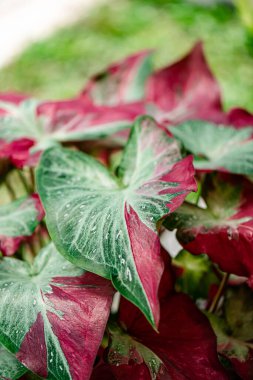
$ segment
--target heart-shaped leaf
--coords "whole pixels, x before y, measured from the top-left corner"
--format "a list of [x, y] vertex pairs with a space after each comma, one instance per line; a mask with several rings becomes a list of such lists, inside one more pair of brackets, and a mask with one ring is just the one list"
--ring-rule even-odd
[[52, 243], [41, 251], [31, 266], [25, 262], [11, 258], [4, 258], [0, 264], [0, 292], [1, 296], [0, 313], [0, 340], [18, 359], [24, 365], [39, 376], [52, 380], [72, 380], [89, 379], [95, 357], [103, 335], [110, 309], [113, 291], [109, 282], [101, 278], [74, 266], [60, 255]]
[[44, 215], [44, 213], [38, 197], [35, 193], [33, 196], [27, 197], [23, 197], [9, 204], [0, 206], [0, 251], [5, 255], [12, 255], [16, 251], [20, 244], [26, 237], [31, 236], [37, 226], [42, 219]]
[[238, 129], [226, 126], [212, 124], [200, 121], [189, 121], [179, 126], [169, 128], [172, 133], [182, 144], [186, 150], [194, 154], [195, 159], [194, 164], [195, 168], [199, 170], [215, 170], [248, 175], [253, 174], [253, 141], [252, 137], [253, 133], [253, 127], [242, 128]]
[[16, 380], [20, 378], [21, 376], [27, 372], [27, 370], [16, 358], [13, 354], [8, 351], [5, 347], [0, 344], [0, 379], [3, 380]]
[[191, 52], [182, 59], [175, 63], [158, 71], [151, 75], [147, 82], [146, 95], [146, 101], [148, 105], [148, 110], [159, 122], [166, 123], [179, 123], [185, 120], [194, 119], [202, 119], [217, 122], [221, 122], [226, 117], [222, 110], [221, 97], [219, 87], [208, 66], [201, 43], [197, 43], [193, 48]]
[[154, 332], [137, 309], [123, 298], [118, 319], [118, 325], [109, 326], [110, 342], [109, 348], [105, 354], [106, 360], [94, 369], [91, 380], [99, 380], [101, 375], [100, 368], [102, 364], [103, 373], [110, 372], [112, 376], [107, 379], [120, 380], [130, 378], [134, 380], [144, 379], [149, 380], [165, 380], [169, 379], [178, 380], [194, 379], [198, 380], [211, 379], [228, 380], [228, 377], [219, 362], [216, 350], [216, 338], [206, 318], [197, 308], [187, 295], [181, 294], [174, 294], [161, 301], [161, 318], [159, 326], [159, 333]]
[[156, 225], [159, 220], [180, 205], [187, 194], [195, 188], [194, 173], [190, 157], [176, 163], [180, 156], [177, 144], [171, 139], [147, 116], [138, 120], [133, 127], [129, 140], [125, 148], [116, 176], [111, 173], [101, 164], [93, 158], [80, 152], [56, 148], [44, 152], [37, 174], [37, 185], [46, 213], [47, 223], [51, 236], [60, 252], [69, 260], [86, 269], [112, 280], [115, 288], [140, 308], [152, 324], [157, 324], [159, 319], [159, 307], [157, 297], [157, 291], [163, 268], [160, 253], [160, 245]]
[[206, 253], [214, 262], [218, 263], [223, 271], [236, 274], [242, 276], [250, 277], [253, 273], [253, 251], [252, 247], [253, 229], [253, 184], [240, 177], [233, 177], [226, 175], [222, 175], [216, 176], [214, 175], [207, 178], [203, 191], [203, 196], [208, 208], [203, 209], [191, 204], [185, 203], [172, 215], [169, 216], [164, 223], [167, 228], [172, 230], [177, 227], [177, 237], [180, 243], [190, 252], [194, 254], [199, 254]]
[[96, 104], [101, 105], [113, 105], [131, 102], [139, 100], [144, 97], [145, 83], [146, 79], [151, 73], [152, 68], [151, 59], [151, 51], [143, 51], [130, 56], [121, 61], [110, 66], [105, 72], [98, 74], [89, 81], [82, 93], [82, 97], [87, 98]]

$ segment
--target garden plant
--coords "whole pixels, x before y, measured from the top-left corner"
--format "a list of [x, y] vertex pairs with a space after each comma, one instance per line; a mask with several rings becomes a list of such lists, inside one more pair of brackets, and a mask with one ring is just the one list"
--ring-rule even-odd
[[[53, 101], [39, 101], [23, 94], [0, 93], [0, 164], [1, 178], [0, 237], [0, 379], [103, 380], [198, 380], [253, 379], [253, 115], [240, 108], [224, 111], [219, 87], [206, 61], [201, 43], [197, 43], [189, 54], [176, 63], [155, 71], [152, 66], [153, 51], [141, 51], [115, 64], [89, 80], [82, 92], [72, 99]], [[179, 252], [175, 255], [175, 247], [179, 245]]]

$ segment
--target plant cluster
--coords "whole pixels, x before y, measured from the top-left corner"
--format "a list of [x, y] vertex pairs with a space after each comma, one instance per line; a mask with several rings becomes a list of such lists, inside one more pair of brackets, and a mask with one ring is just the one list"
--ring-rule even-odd
[[179, 61], [158, 71], [152, 69], [152, 51], [143, 51], [127, 58], [90, 79], [81, 94], [72, 99], [55, 101], [39, 101], [21, 94], [0, 94], [0, 123], [1, 191], [9, 199], [0, 208], [0, 378], [6, 380], [41, 378], [55, 380], [166, 380], [253, 379], [253, 373], [253, 132], [253, 115], [242, 109], [223, 110], [219, 87], [207, 64], [201, 43], [197, 43], [189, 54]]

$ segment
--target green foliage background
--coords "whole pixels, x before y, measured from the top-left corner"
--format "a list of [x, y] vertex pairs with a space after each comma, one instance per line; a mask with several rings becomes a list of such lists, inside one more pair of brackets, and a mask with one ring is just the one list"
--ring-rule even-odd
[[211, 66], [221, 85], [224, 95], [225, 107], [241, 106], [253, 111], [253, 72], [252, 43], [248, 25], [244, 26], [242, 14], [230, 3], [212, 2], [205, 0], [199, 2], [183, 0], [109, 0], [107, 4], [99, 7], [77, 24], [73, 25], [58, 32], [49, 38], [30, 47], [8, 67], [0, 71], [0, 85], [1, 91], [10, 90], [18, 90], [44, 98], [61, 98], [73, 96], [82, 88], [88, 76], [102, 69], [109, 63], [135, 51], [147, 48], [157, 48], [155, 59], [156, 66], [164, 65], [177, 59], [187, 52], [196, 40], [200, 39], [204, 41], [206, 53]]

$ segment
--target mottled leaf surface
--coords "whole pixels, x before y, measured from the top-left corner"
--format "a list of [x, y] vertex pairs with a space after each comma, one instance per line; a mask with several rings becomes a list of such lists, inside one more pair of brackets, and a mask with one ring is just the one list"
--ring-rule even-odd
[[194, 167], [199, 170], [215, 170], [248, 175], [253, 174], [253, 141], [252, 137], [253, 133], [253, 128], [248, 127], [239, 129], [232, 127], [212, 124], [200, 121], [189, 121], [179, 126], [169, 128], [172, 133], [182, 144], [185, 149], [194, 155]]
[[203, 196], [208, 208], [203, 209], [193, 205], [185, 203], [172, 215], [168, 217], [164, 223], [168, 229], [172, 229], [177, 228], [177, 237], [180, 243], [190, 252], [194, 254], [200, 254], [204, 253], [208, 254], [212, 261], [217, 262], [223, 271], [236, 274], [242, 276], [250, 277], [253, 273], [253, 252], [252, 248], [253, 230], [253, 185], [242, 177], [238, 176], [220, 175], [214, 175], [207, 178], [203, 192]]
[[31, 266], [25, 262], [11, 258], [4, 258], [0, 264], [0, 340], [17, 358], [22, 364], [41, 377], [54, 380], [72, 380], [89, 379], [95, 357], [102, 338], [110, 309], [113, 290], [107, 281], [72, 265], [62, 257], [52, 243], [41, 251]]
[[27, 372], [27, 370], [16, 358], [13, 354], [8, 351], [5, 347], [0, 344], [0, 379], [3, 380], [15, 380], [20, 378], [23, 374]]
[[39, 199], [37, 195], [34, 195], [29, 197], [23, 197], [8, 204], [0, 206], [0, 251], [5, 255], [12, 255], [17, 249], [19, 245], [24, 239], [32, 234], [37, 226], [44, 215]]
[[[67, 259], [88, 270], [110, 279], [118, 290], [139, 307], [153, 324], [158, 323], [159, 317], [159, 307], [157, 297], [157, 291], [163, 268], [160, 253], [160, 245], [156, 225], [159, 220], [180, 205], [185, 197], [191, 190], [195, 190], [191, 157], [178, 162], [180, 157], [177, 144], [158, 128], [150, 118], [142, 118], [135, 123], [115, 177], [104, 166], [91, 157], [82, 153], [63, 149], [51, 149], [45, 152], [37, 172], [37, 185], [45, 209], [49, 231], [58, 249]], [[154, 268], [151, 272], [150, 267]]]
[[89, 99], [96, 104], [101, 105], [113, 105], [137, 101], [144, 97], [145, 85], [146, 79], [151, 73], [152, 68], [151, 59], [151, 51], [143, 51], [130, 56], [117, 63], [112, 65], [102, 73], [98, 74], [89, 81], [82, 93], [82, 96]]

